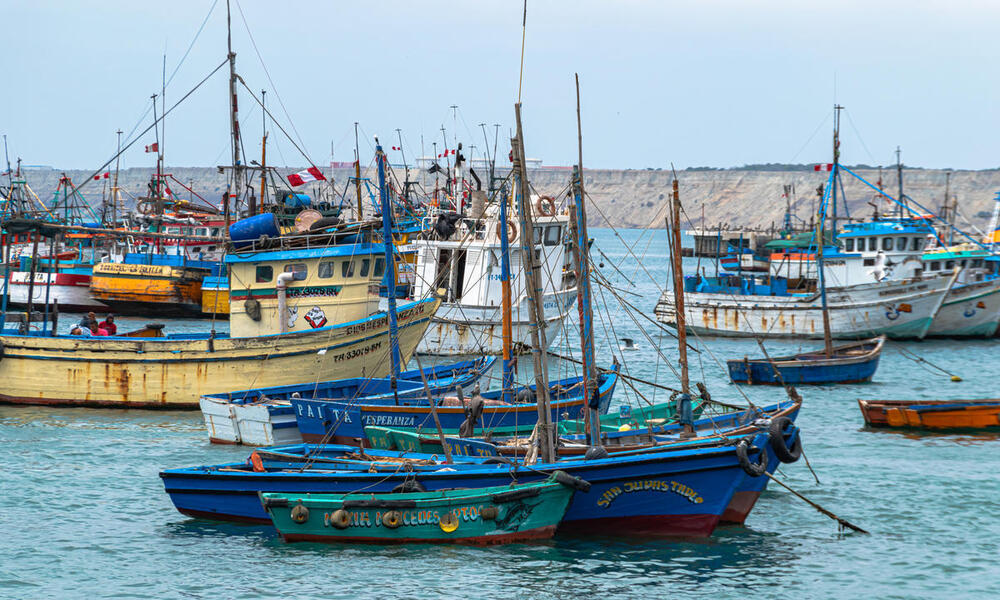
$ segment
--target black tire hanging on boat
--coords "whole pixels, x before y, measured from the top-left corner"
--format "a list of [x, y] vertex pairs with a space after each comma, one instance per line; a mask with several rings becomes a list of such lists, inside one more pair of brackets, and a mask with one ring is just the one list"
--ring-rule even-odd
[[495, 456], [487, 458], [483, 461], [483, 464], [503, 464], [507, 465], [512, 464], [510, 460], [504, 457], [500, 456]]
[[418, 492], [423, 493], [428, 490], [419, 481], [413, 480], [407, 480], [395, 486], [391, 491], [393, 493], [411, 493]]
[[586, 451], [584, 457], [585, 460], [595, 460], [609, 457], [608, 456], [608, 452], [606, 448], [602, 446], [598, 445], [599, 446], [590, 446]]
[[338, 509], [331, 514], [329, 518], [329, 523], [333, 526], [339, 529], [344, 529], [348, 527], [350, 523], [351, 516], [349, 512], [343, 509]]
[[766, 452], [761, 448], [759, 452], [760, 458], [758, 463], [751, 462], [749, 457], [750, 443], [747, 438], [742, 438], [736, 446], [736, 453], [741, 467], [746, 473], [752, 477], [759, 477], [765, 473], [768, 465], [768, 457]]
[[559, 470], [553, 473], [553, 477], [555, 481], [567, 487], [586, 493], [590, 491], [591, 487], [590, 482], [578, 477], [569, 474], [563, 471]]
[[[800, 458], [802, 450], [801, 436], [801, 432], [788, 417], [781, 416], [772, 420], [769, 429], [769, 442], [777, 457], [782, 463], [794, 463]], [[796, 433], [794, 442], [789, 448], [785, 433]]]

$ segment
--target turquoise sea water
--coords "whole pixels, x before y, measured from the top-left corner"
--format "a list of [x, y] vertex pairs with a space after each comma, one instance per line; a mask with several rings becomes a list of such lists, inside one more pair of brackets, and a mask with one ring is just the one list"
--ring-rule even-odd
[[[209, 445], [198, 412], [156, 412], [0, 406], [0, 598], [595, 598], [614, 597], [981, 598], [999, 596], [1000, 506], [1000, 434], [944, 435], [865, 430], [856, 398], [997, 398], [1000, 367], [995, 357], [1000, 340], [907, 342], [903, 347], [964, 378], [959, 384], [900, 355], [896, 342], [888, 345], [873, 384], [800, 389], [805, 401], [799, 421], [804, 430], [805, 452], [821, 483], [817, 484], [802, 461], [780, 469], [788, 485], [873, 534], [839, 533], [835, 523], [772, 483], [743, 527], [724, 527], [707, 540], [656, 540], [603, 537], [558, 537], [548, 543], [487, 548], [422, 546], [332, 546], [282, 543], [271, 529], [188, 519], [173, 509], [156, 474], [163, 468], [244, 459], [247, 449]], [[622, 232], [621, 236], [644, 260], [640, 269], [611, 230], [592, 231], [606, 259], [595, 253], [619, 294], [649, 314], [668, 275], [664, 233]], [[657, 357], [656, 345], [667, 358], [677, 358], [673, 341], [646, 320], [633, 321], [606, 292], [595, 297], [603, 313], [606, 302], [611, 314], [597, 320], [598, 356], [608, 363], [620, 337], [634, 337], [641, 349], [624, 354], [630, 374], [674, 386], [677, 380]], [[716, 399], [735, 402], [744, 401], [715, 360], [758, 353], [754, 341], [707, 339], [707, 350], [691, 356], [691, 378], [705, 381]], [[744, 392], [757, 403], [780, 398], [782, 390], [748, 387]], [[768, 349], [776, 354], [813, 346], [815, 342], [771, 342]], [[167, 321], [169, 331], [208, 329], [209, 321]], [[635, 393], [620, 385], [615, 401], [637, 403]], [[576, 347], [572, 334], [554, 345], [562, 353]], [[650, 400], [665, 401], [665, 392], [639, 387]], [[163, 321], [152, 316], [125, 322]]]

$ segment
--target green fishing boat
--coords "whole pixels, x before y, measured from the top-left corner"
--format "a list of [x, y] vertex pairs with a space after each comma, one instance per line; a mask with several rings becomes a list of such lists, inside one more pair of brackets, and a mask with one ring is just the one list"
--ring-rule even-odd
[[[373, 426], [368, 426], [363, 429], [371, 447], [381, 449], [443, 455], [444, 453], [441, 437], [437, 435], [419, 431]], [[482, 457], [497, 456], [498, 452], [496, 446], [483, 441], [446, 435], [444, 439], [452, 456], [477, 456]]]
[[261, 501], [283, 539], [288, 542], [303, 541], [389, 543], [455, 543], [488, 545], [550, 538], [563, 518], [576, 491], [587, 493], [590, 483], [557, 470], [547, 479], [539, 482], [473, 489], [455, 489], [430, 492], [325, 494], [280, 493], [260, 493]]
[[[634, 410], [629, 405], [620, 405], [618, 414], [610, 414], [602, 415], [599, 419], [599, 431], [604, 432], [613, 432], [652, 427], [658, 427], [675, 423], [677, 418], [675, 402], [670, 401], [651, 405]], [[562, 419], [558, 421], [558, 433], [562, 435], [583, 434], [585, 430], [584, 420], [580, 419]], [[694, 419], [700, 418], [706, 404], [702, 399], [697, 397], [692, 399], [692, 410]]]

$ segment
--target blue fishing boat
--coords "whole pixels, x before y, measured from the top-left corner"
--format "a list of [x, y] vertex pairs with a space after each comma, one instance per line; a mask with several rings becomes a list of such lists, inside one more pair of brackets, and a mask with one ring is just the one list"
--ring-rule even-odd
[[733, 382], [754, 385], [846, 384], [869, 382], [876, 372], [885, 340], [884, 336], [833, 347], [830, 356], [821, 350], [767, 359], [750, 359], [746, 357], [727, 361], [730, 378]]
[[[753, 464], [760, 464], [769, 437], [767, 432], [756, 432], [717, 446], [641, 453], [588, 460], [584, 458], [537, 464], [528, 469], [494, 458], [465, 458], [470, 462], [432, 463], [429, 455], [409, 455], [414, 462], [424, 460], [426, 469], [404, 469], [402, 460], [384, 462], [360, 461], [354, 466], [316, 461], [316, 468], [287, 468], [280, 464], [259, 472], [244, 462], [163, 471], [159, 474], [177, 510], [192, 517], [265, 524], [271, 523], [257, 496], [258, 492], [349, 493], [362, 489], [373, 494], [408, 489], [417, 484], [429, 491], [451, 488], [479, 488], [509, 484], [513, 473], [519, 482], [540, 481], [558, 469], [593, 483], [591, 492], [574, 497], [560, 530], [627, 535], [707, 536], [712, 533], [746, 475], [737, 452], [742, 452]], [[358, 448], [334, 445], [326, 450], [352, 455]], [[399, 458], [400, 454], [383, 451], [387, 457]]]
[[[307, 442], [326, 442], [368, 445], [364, 428], [374, 426], [431, 431], [435, 428], [434, 415], [435, 411], [444, 433], [455, 435], [468, 419], [475, 429], [495, 435], [517, 435], [529, 433], [537, 423], [539, 411], [535, 399], [537, 387], [533, 384], [513, 388], [513, 396], [526, 401], [504, 401], [505, 390], [489, 391], [468, 399], [453, 397], [436, 398], [433, 410], [421, 386], [397, 400], [385, 382], [357, 379], [344, 381], [339, 401], [326, 396], [322, 399], [290, 398], [303, 440]], [[555, 422], [567, 415], [571, 418], [581, 418], [591, 398], [585, 395], [580, 376], [550, 382], [550, 418]], [[611, 373], [602, 374], [599, 378], [597, 411], [604, 415], [607, 411], [618, 379], [616, 366]]]
[[[483, 357], [450, 364], [404, 371], [399, 374], [394, 395], [390, 378], [356, 378], [242, 390], [202, 396], [199, 403], [204, 418], [210, 441], [214, 443], [266, 446], [295, 443], [303, 440], [298, 428], [293, 398], [351, 401], [400, 401], [411, 403], [427, 397], [427, 393], [436, 398], [460, 389], [471, 394], [480, 383], [482, 377], [491, 371], [496, 361], [495, 357]], [[429, 386], [426, 390], [422, 384], [425, 378]]]

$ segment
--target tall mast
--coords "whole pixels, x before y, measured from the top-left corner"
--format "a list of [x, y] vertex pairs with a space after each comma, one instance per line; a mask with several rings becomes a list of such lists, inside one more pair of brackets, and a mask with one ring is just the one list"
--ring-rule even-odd
[[544, 312], [542, 298], [543, 291], [540, 276], [541, 269], [536, 257], [528, 182], [526, 173], [521, 118], [521, 103], [516, 103], [515, 114], [517, 127], [515, 138], [511, 140], [513, 153], [513, 170], [515, 174], [515, 190], [518, 208], [520, 227], [520, 256], [525, 276], [524, 287], [529, 300], [530, 312], [534, 325], [531, 330], [538, 415], [538, 437], [540, 441], [540, 455], [543, 461], [551, 463], [555, 460], [555, 450], [553, 446], [553, 429], [550, 409]]
[[[817, 266], [821, 300], [824, 337], [824, 351], [827, 358], [831, 357], [833, 353], [832, 339], [828, 308], [825, 281], [824, 250], [825, 211], [821, 207], [821, 216], [819, 220], [817, 239]], [[843, 107], [839, 105], [835, 105], [833, 157], [833, 166], [829, 184], [832, 204], [836, 206], [837, 190], [837, 179], [839, 168], [839, 122], [840, 112]], [[833, 235], [836, 236], [836, 226], [834, 221]]]
[[240, 137], [238, 117], [238, 108], [236, 87], [237, 83], [237, 76], [235, 68], [235, 61], [236, 55], [232, 50], [230, 2], [227, 0], [227, 44], [230, 73], [229, 89], [232, 145], [233, 183], [232, 191], [227, 196], [225, 200], [225, 218], [227, 230], [231, 220], [230, 201], [232, 197], [236, 196], [238, 205], [238, 200], [242, 194], [242, 167], [240, 157]]
[[114, 227], [117, 223], [117, 214], [119, 199], [119, 174], [120, 166], [121, 144], [121, 136], [123, 132], [120, 129], [116, 131], [117, 137], [117, 153], [115, 158], [116, 162], [115, 168], [114, 183], [112, 193], [112, 226]]
[[[578, 162], [573, 171], [573, 191], [575, 208], [571, 225], [575, 232], [573, 250], [577, 273], [577, 300], [579, 316], [583, 369], [583, 385], [585, 402], [589, 403], [598, 391], [598, 378], [594, 355], [592, 296], [589, 269], [588, 234], [583, 184], [582, 131], [579, 86], [579, 78], [577, 73], [576, 80], [578, 139]], [[601, 442], [597, 428], [597, 410], [588, 405], [585, 409], [585, 423], [590, 445], [597, 445]]]
[[[261, 211], [263, 211], [266, 188], [266, 176], [267, 172], [266, 163], [266, 145], [267, 135], [266, 126], [267, 112], [265, 108], [266, 90], [262, 90], [261, 100], [262, 110], [262, 139], [261, 162], [261, 171], [259, 195], [259, 204]], [[249, 211], [250, 216], [257, 214], [257, 202], [251, 197]]]
[[376, 137], [376, 156], [378, 176], [379, 193], [383, 225], [383, 240], [386, 265], [385, 272], [387, 292], [391, 363], [392, 367], [391, 380], [391, 387], [395, 396], [397, 385], [397, 378], [400, 372], [400, 353], [398, 343], [398, 333], [396, 303], [396, 280], [392, 228], [392, 212], [388, 189], [386, 184], [385, 163], [386, 157], [380, 144]]
[[690, 388], [689, 384], [686, 333], [686, 318], [684, 300], [684, 287], [682, 265], [680, 214], [679, 183], [675, 173], [672, 184], [672, 199], [671, 222], [672, 248], [671, 256], [672, 262], [673, 288], [677, 325], [677, 333], [679, 356], [678, 362], [681, 368], [681, 385], [683, 394], [689, 394]]
[[946, 185], [943, 205], [948, 218], [947, 222], [950, 224], [949, 245], [954, 244], [954, 237], [955, 227], [957, 223], [957, 198], [952, 210], [948, 212], [948, 207], [950, 195], [950, 179], [951, 171], [946, 171]]
[[898, 196], [899, 203], [897, 205], [897, 212], [899, 217], [904, 217], [904, 212], [905, 200], [903, 194], [903, 173], [901, 159], [901, 150], [898, 145], [896, 150], [897, 160], [897, 168]]
[[501, 279], [502, 301], [501, 305], [502, 319], [502, 378], [501, 387], [502, 399], [506, 402], [512, 401], [511, 394], [514, 383], [514, 360], [512, 354], [512, 312], [511, 299], [509, 231], [508, 201], [505, 188], [498, 195], [500, 205], [499, 209], [501, 256]]
[[[357, 221], [363, 221], [363, 209], [361, 185], [360, 170], [360, 159], [358, 133], [358, 122], [354, 122], [356, 139], [355, 154], [355, 182], [357, 198], [357, 216], [356, 214]], [[390, 267], [387, 264], [387, 269]]]

